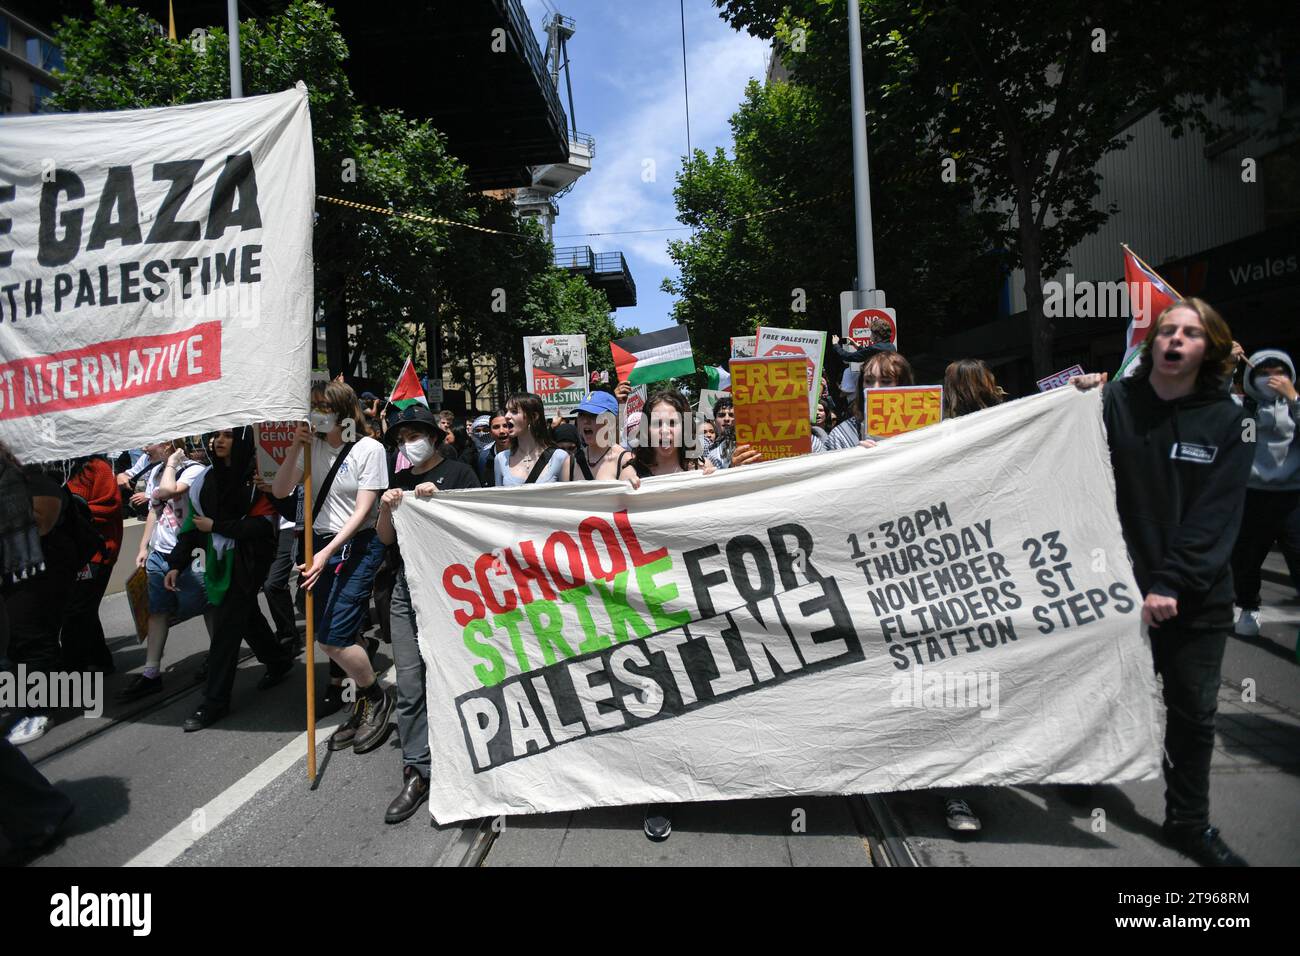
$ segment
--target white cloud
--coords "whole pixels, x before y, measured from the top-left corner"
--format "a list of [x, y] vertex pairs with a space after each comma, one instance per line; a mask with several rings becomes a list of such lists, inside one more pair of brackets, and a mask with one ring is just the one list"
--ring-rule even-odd
[[[599, 132], [592, 172], [583, 177], [562, 204], [557, 234], [599, 232], [672, 226], [677, 223], [672, 191], [686, 146], [680, 48], [663, 41], [656, 46], [667, 54], [648, 70], [620, 76], [614, 86], [618, 98], [628, 102], [622, 121]], [[743, 97], [744, 86], [751, 77], [760, 76], [766, 50], [764, 42], [733, 31], [716, 18], [701, 31], [710, 35], [688, 47], [692, 147], [712, 151], [717, 145], [730, 145], [729, 119]], [[653, 286], [672, 265], [666, 247], [668, 239], [686, 233], [651, 233], [639, 235], [595, 237], [589, 243], [604, 248], [621, 248], [628, 256], [658, 267]], [[646, 183], [642, 178], [645, 160], [654, 161], [655, 181]], [[589, 240], [571, 239], [556, 242], [585, 243]]]

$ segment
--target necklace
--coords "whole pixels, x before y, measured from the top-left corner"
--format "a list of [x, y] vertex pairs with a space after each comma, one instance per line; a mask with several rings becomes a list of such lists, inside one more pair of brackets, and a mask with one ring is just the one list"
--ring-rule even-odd
[[596, 469], [609, 453], [612, 448], [606, 448], [604, 452], [593, 461], [588, 453], [587, 457], [589, 467]]

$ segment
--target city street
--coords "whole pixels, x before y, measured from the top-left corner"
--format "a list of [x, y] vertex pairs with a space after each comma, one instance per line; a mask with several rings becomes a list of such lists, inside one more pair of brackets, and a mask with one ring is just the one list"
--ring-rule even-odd
[[[870, 802], [859, 797], [810, 797], [682, 805], [673, 813], [673, 836], [653, 844], [641, 832], [642, 808], [627, 807], [489, 821], [479, 826], [433, 826], [424, 808], [404, 824], [385, 826], [381, 815], [401, 783], [396, 734], [371, 754], [329, 753], [322, 743], [342, 714], [320, 724], [320, 771], [314, 789], [305, 778], [301, 664], [291, 680], [266, 692], [254, 687], [262, 669], [251, 657], [241, 666], [232, 715], [207, 731], [186, 735], [179, 727], [201, 696], [193, 679], [206, 647], [206, 633], [198, 620], [175, 628], [166, 651], [164, 695], [126, 707], [110, 702], [144, 654], [131, 635], [124, 595], [106, 598], [102, 613], [120, 672], [106, 680], [107, 707], [101, 719], [68, 718], [24, 751], [78, 806], [66, 838], [34, 863], [38, 865], [283, 865], [498, 866], [635, 865], [823, 866], [1094, 866], [1191, 865], [1158, 842], [1163, 787], [1159, 781], [1096, 789], [1084, 806], [1070, 805], [1056, 788], [1034, 786], [962, 791], [984, 823], [976, 838], [957, 838], [944, 826], [942, 797], [933, 791], [890, 795]], [[1255, 865], [1296, 865], [1300, 860], [1300, 834], [1291, 822], [1300, 798], [1300, 669], [1295, 662], [1300, 603], [1284, 583], [1282, 562], [1275, 553], [1266, 564], [1264, 626], [1259, 640], [1230, 639], [1224, 662], [1218, 737], [1211, 779], [1213, 816], [1229, 843]], [[1254, 680], [1255, 702], [1243, 703], [1241, 686]], [[326, 665], [318, 662], [318, 687], [326, 680]], [[376, 665], [390, 664], [382, 645]]]

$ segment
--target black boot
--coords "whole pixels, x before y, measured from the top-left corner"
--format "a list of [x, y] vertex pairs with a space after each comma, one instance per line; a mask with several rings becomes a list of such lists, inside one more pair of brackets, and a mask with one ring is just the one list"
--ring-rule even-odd
[[1169, 845], [1203, 866], [1212, 867], [1244, 867], [1249, 865], [1245, 860], [1230, 849], [1221, 838], [1218, 829], [1211, 826], [1174, 826], [1166, 822], [1163, 827], [1163, 833], [1166, 841]]
[[402, 789], [389, 805], [384, 818], [385, 824], [394, 824], [410, 818], [427, 798], [429, 789], [428, 781], [413, 767], [407, 766], [404, 770], [404, 783]]

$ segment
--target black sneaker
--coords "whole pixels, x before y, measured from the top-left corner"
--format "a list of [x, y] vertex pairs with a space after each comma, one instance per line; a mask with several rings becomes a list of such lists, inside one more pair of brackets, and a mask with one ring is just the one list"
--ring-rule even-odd
[[360, 702], [362, 713], [361, 722], [356, 732], [355, 751], [359, 753], [365, 753], [375, 749], [383, 743], [390, 729], [389, 721], [395, 702], [395, 695], [390, 689], [383, 689], [381, 699], [377, 701], [372, 700], [367, 696], [363, 696]]
[[130, 702], [162, 691], [163, 685], [161, 675], [150, 678], [141, 673], [135, 676], [127, 686], [117, 694], [117, 700], [121, 702]]
[[343, 686], [336, 684], [330, 684], [317, 708], [317, 717], [327, 717], [337, 712], [344, 707], [345, 703], [343, 699]]
[[183, 730], [187, 733], [198, 731], [210, 727], [229, 713], [228, 705], [214, 704], [205, 701], [196, 710], [183, 724]]
[[362, 702], [358, 702], [354, 707], [352, 713], [347, 720], [335, 730], [328, 740], [327, 746], [330, 751], [339, 751], [352, 748], [363, 716]]
[[427, 798], [429, 790], [429, 782], [413, 767], [407, 766], [404, 770], [404, 783], [402, 789], [389, 805], [384, 818], [385, 824], [395, 824], [410, 818]]
[[668, 839], [672, 831], [671, 819], [669, 815], [669, 807], [665, 805], [646, 806], [643, 827], [646, 837], [654, 842], [662, 842]]
[[283, 681], [295, 667], [294, 661], [290, 659], [277, 664], [269, 665], [265, 673], [256, 686], [260, 690], [265, 690], [274, 687]]
[[1245, 867], [1249, 865], [1245, 860], [1230, 849], [1221, 838], [1218, 829], [1211, 826], [1199, 827], [1174, 826], [1166, 822], [1162, 829], [1167, 844], [1204, 867]]

